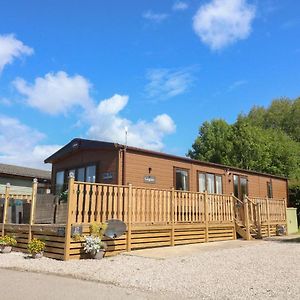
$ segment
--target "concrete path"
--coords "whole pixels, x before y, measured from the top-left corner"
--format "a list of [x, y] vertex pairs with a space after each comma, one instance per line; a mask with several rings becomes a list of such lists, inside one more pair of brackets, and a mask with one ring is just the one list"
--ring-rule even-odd
[[42, 300], [59, 300], [64, 299], [62, 300], [104, 299], [108, 300], [113, 299], [147, 299], [151, 300], [158, 299], [172, 299], [165, 295], [139, 291], [131, 288], [123, 288], [111, 285], [68, 278], [59, 276], [48, 275], [37, 273], [24, 272], [2, 269], [0, 269], [0, 277], [1, 295], [0, 299], [11, 300]]
[[206, 252], [208, 252], [213, 250], [230, 249], [253, 246], [264, 242], [261, 240], [256, 240], [246, 241], [241, 239], [239, 240], [233, 240], [217, 242], [207, 243], [202, 243], [183, 245], [178, 246], [174, 247], [163, 247], [137, 250], [130, 252], [123, 253], [122, 255], [129, 256], [136, 256], [148, 258], [161, 259], [166, 259], [186, 256], [195, 255]]

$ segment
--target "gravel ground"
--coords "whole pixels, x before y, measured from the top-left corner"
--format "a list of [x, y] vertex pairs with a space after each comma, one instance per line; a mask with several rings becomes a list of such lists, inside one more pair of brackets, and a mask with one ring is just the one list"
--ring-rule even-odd
[[[123, 287], [129, 287], [172, 295], [177, 294], [178, 298], [187, 297], [201, 299], [264, 299], [268, 298], [279, 299], [299, 299], [300, 291], [300, 243], [295, 243], [272, 241], [232, 241], [228, 242], [211, 243], [206, 246], [206, 251], [201, 251], [184, 256], [169, 257], [164, 259], [127, 255], [121, 255], [104, 259], [99, 261], [92, 260], [70, 261], [65, 262], [44, 258], [39, 260], [25, 259], [23, 254], [15, 253], [0, 255], [0, 268], [6, 268], [29, 271], [49, 273], [89, 280], [104, 282]], [[217, 243], [221, 247], [216, 247]]]

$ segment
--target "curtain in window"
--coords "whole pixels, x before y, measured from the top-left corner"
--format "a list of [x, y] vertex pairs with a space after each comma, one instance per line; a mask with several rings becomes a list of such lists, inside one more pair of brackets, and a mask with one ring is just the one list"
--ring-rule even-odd
[[215, 178], [216, 184], [216, 192], [217, 194], [221, 194], [223, 193], [222, 188], [222, 176], [217, 176], [216, 174]]
[[206, 177], [204, 173], [198, 173], [198, 177], [199, 191], [200, 192], [202, 193], [205, 192], [206, 188]]
[[206, 174], [207, 182], [207, 192], [210, 193], [215, 193], [214, 175], [215, 174]]
[[184, 170], [177, 169], [176, 172], [176, 190], [188, 190], [188, 172]]

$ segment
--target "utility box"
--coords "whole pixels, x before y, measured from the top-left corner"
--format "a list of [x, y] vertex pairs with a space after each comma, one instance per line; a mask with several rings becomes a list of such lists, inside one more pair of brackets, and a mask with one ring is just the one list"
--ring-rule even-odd
[[295, 208], [287, 208], [287, 233], [290, 234], [297, 233], [298, 231], [297, 213], [297, 209]]

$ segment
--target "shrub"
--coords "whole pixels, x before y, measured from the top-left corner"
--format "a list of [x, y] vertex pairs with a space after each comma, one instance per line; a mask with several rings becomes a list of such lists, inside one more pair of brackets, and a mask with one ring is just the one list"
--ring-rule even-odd
[[86, 253], [96, 254], [97, 253], [102, 249], [106, 249], [106, 245], [105, 243], [101, 241], [100, 237], [91, 235], [89, 236], [85, 236], [84, 239], [84, 249]]
[[0, 246], [15, 246], [17, 243], [16, 239], [13, 237], [6, 235], [2, 237], [0, 237]]
[[42, 241], [38, 239], [35, 238], [31, 240], [28, 244], [28, 251], [32, 254], [40, 253], [44, 250], [45, 246], [45, 242]]
[[90, 225], [90, 234], [91, 236], [100, 237], [98, 238], [102, 239], [105, 232], [107, 228], [107, 223], [102, 223], [96, 224], [98, 223], [94, 223]]

